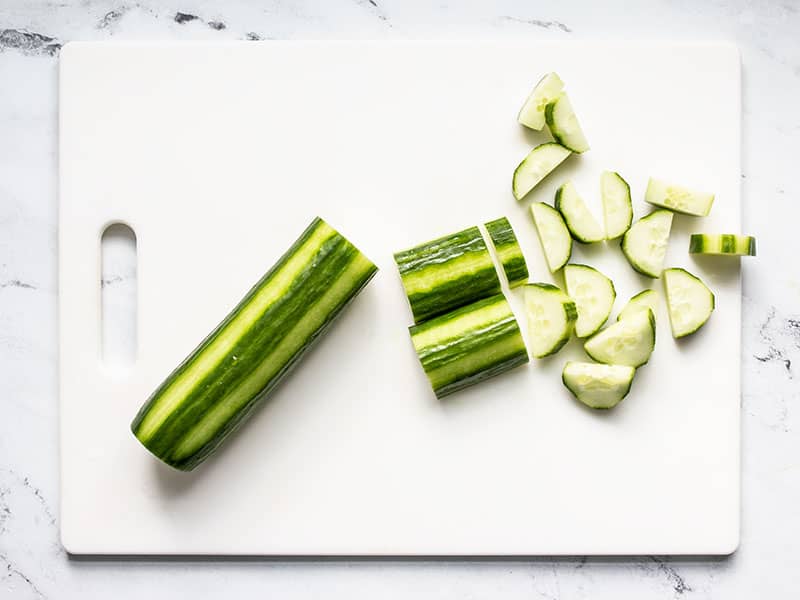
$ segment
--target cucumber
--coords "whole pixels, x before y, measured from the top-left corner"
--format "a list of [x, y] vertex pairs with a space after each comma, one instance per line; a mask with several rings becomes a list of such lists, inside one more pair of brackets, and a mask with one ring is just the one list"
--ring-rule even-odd
[[654, 278], [660, 277], [667, 248], [667, 244], [670, 233], [673, 215], [670, 211], [661, 209], [653, 212], [637, 221], [623, 236], [621, 244], [622, 250], [633, 269], [642, 274]]
[[652, 289], [647, 289], [633, 296], [617, 316], [618, 321], [645, 310], [650, 309], [655, 317], [657, 311], [659, 296], [658, 292]]
[[601, 194], [604, 216], [605, 233], [607, 240], [615, 239], [627, 232], [631, 225], [633, 217], [633, 211], [629, 184], [616, 172], [604, 171], [601, 176]]
[[526, 100], [519, 112], [518, 117], [518, 122], [525, 126], [538, 131], [542, 130], [545, 124], [545, 107], [552, 101], [557, 98], [563, 89], [564, 85], [562, 81], [556, 73], [552, 72], [544, 76], [536, 85]]
[[695, 332], [706, 323], [715, 307], [715, 297], [709, 288], [696, 276], [681, 268], [670, 268], [663, 271], [663, 277], [667, 307], [671, 325], [672, 333], [674, 338], [682, 338]]
[[316, 217], [300, 237], [227, 316], [165, 380], [142, 406], [131, 425], [134, 435], [150, 452], [167, 464], [179, 470], [192, 470], [207, 458], [248, 416], [284, 377], [377, 271], [376, 266], [345, 238], [321, 219]]
[[574, 300], [578, 313], [575, 329], [576, 336], [582, 338], [590, 336], [599, 330], [607, 320], [615, 301], [616, 293], [612, 281], [602, 273], [590, 266], [578, 264], [570, 264], [564, 267], [564, 275], [567, 294]]
[[556, 142], [575, 153], [583, 153], [589, 149], [589, 145], [566, 92], [562, 92], [554, 101], [548, 104], [545, 109], [545, 120]]
[[690, 238], [689, 253], [696, 254], [700, 254], [730, 256], [756, 256], [756, 241], [754, 237], [750, 236], [731, 234], [692, 234]]
[[502, 217], [484, 224], [507, 279], [510, 288], [514, 288], [526, 282], [528, 277], [528, 268], [512, 226], [506, 217]]
[[712, 194], [693, 191], [684, 187], [650, 177], [645, 195], [645, 201], [651, 204], [684, 214], [695, 216], [707, 216], [710, 212], [715, 196]]
[[562, 373], [562, 380], [565, 386], [580, 402], [592, 408], [599, 409], [611, 409], [629, 394], [635, 371], [634, 367], [619, 365], [607, 365], [584, 362], [571, 362], [566, 363]]
[[562, 268], [570, 259], [572, 250], [572, 239], [568, 229], [560, 213], [545, 203], [532, 203], [531, 208], [531, 214], [536, 226], [545, 258], [551, 272], [555, 272]]
[[419, 323], [479, 299], [491, 296], [501, 291], [500, 282], [492, 259], [480, 230], [474, 226], [460, 231], [393, 254], [411, 308], [415, 323]]
[[570, 150], [557, 143], [549, 142], [535, 147], [517, 167], [514, 172], [512, 183], [513, 196], [520, 201], [526, 195], [540, 182], [571, 154]]
[[555, 207], [562, 215], [566, 225], [574, 239], [582, 243], [592, 243], [601, 241], [605, 239], [605, 232], [583, 201], [572, 182], [566, 182], [556, 191], [555, 200]]
[[584, 345], [584, 350], [593, 360], [603, 363], [638, 367], [647, 363], [654, 348], [656, 335], [655, 320], [652, 310], [647, 308], [617, 322], [593, 336]]
[[536, 283], [526, 285], [524, 289], [524, 297], [528, 323], [529, 345], [532, 356], [540, 358], [554, 354], [566, 344], [572, 334], [577, 316], [577, 310], [574, 301], [565, 293], [557, 287], [548, 283]]
[[414, 348], [436, 396], [441, 398], [474, 384], [528, 362], [527, 351], [517, 322], [509, 304], [502, 293], [479, 301], [410, 328], [410, 332]]

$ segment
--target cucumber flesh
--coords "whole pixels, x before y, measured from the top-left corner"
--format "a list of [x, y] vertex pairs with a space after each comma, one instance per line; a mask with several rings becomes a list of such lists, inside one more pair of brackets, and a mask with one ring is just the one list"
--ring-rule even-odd
[[599, 330], [607, 320], [613, 306], [616, 294], [612, 281], [602, 273], [590, 266], [577, 264], [569, 264], [564, 267], [564, 275], [567, 295], [575, 302], [578, 314], [575, 326], [576, 337], [582, 338], [590, 336]]
[[571, 151], [558, 143], [548, 142], [535, 147], [517, 167], [514, 172], [512, 183], [512, 189], [515, 199], [520, 200], [525, 196], [540, 182], [570, 155]]
[[756, 256], [756, 242], [755, 238], [751, 236], [731, 234], [692, 234], [690, 238], [689, 253], [698, 254], [729, 256]]
[[638, 272], [649, 277], [657, 278], [661, 275], [673, 218], [672, 212], [661, 209], [653, 212], [634, 223], [622, 238], [621, 246], [624, 254], [633, 268]]
[[505, 216], [484, 224], [507, 279], [510, 288], [514, 288], [526, 282], [528, 278], [528, 268], [517, 238], [509, 221]]
[[574, 301], [558, 287], [548, 283], [527, 284], [524, 288], [524, 297], [528, 323], [529, 350], [534, 358], [540, 358], [554, 354], [564, 346], [571, 336], [577, 316], [577, 311]]
[[667, 307], [670, 320], [673, 337], [682, 338], [695, 332], [706, 323], [715, 307], [715, 297], [709, 288], [696, 276], [681, 268], [670, 268], [663, 271], [663, 277]]
[[557, 99], [547, 105], [545, 109], [545, 116], [546, 122], [555, 140], [566, 148], [576, 153], [583, 153], [589, 149], [589, 144], [580, 125], [569, 98], [566, 92], [562, 92]]
[[672, 211], [694, 216], [707, 216], [710, 212], [715, 198], [713, 194], [694, 191], [684, 187], [650, 177], [645, 195], [645, 201], [654, 205], [672, 210]]
[[557, 191], [555, 197], [555, 208], [561, 213], [568, 228], [573, 238], [582, 243], [595, 243], [605, 239], [605, 232], [581, 198], [572, 182], [566, 182]]
[[422, 366], [437, 397], [441, 398], [529, 361], [522, 335], [509, 303], [501, 293], [463, 307], [410, 328], [412, 342]]
[[578, 400], [587, 406], [597, 409], [609, 409], [615, 407], [629, 392], [636, 371], [633, 367], [621, 365], [608, 365], [585, 362], [570, 362], [566, 363], [562, 373], [562, 380], [565, 386]]
[[416, 324], [475, 301], [498, 293], [502, 290], [495, 266], [480, 230], [475, 226], [393, 254]]
[[655, 317], [659, 301], [659, 296], [658, 292], [652, 289], [647, 289], [633, 296], [617, 316], [618, 321], [643, 311], [650, 309]]
[[545, 124], [545, 109], [547, 105], [558, 97], [564, 88], [564, 84], [556, 73], [552, 72], [544, 76], [536, 85], [526, 100], [518, 114], [518, 122], [525, 126], [538, 131], [542, 130]]
[[212, 454], [228, 435], [232, 434], [282, 380], [377, 271], [376, 266], [345, 238], [321, 219], [316, 218], [291, 247], [214, 330], [161, 384], [142, 407], [131, 424], [134, 435], [153, 454], [167, 464], [179, 470], [192, 470]]
[[654, 348], [656, 335], [654, 315], [650, 309], [646, 309], [617, 322], [593, 336], [584, 345], [585, 352], [597, 362], [638, 367], [648, 362]]
[[568, 229], [560, 213], [545, 203], [532, 203], [531, 208], [531, 213], [536, 226], [545, 258], [551, 272], [555, 272], [562, 268], [570, 259], [572, 250], [572, 239]]
[[616, 172], [605, 171], [601, 176], [601, 193], [604, 215], [605, 234], [607, 239], [615, 239], [626, 233], [631, 226], [633, 215], [630, 187], [626, 181]]

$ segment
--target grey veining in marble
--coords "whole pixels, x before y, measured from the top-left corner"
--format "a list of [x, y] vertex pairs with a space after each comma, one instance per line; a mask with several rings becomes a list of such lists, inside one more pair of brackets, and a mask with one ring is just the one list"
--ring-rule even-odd
[[[466, 598], [625, 599], [661, 598], [734, 599], [797, 597], [800, 556], [800, 397], [796, 380], [800, 367], [800, 269], [794, 264], [800, 242], [795, 229], [800, 216], [797, 150], [800, 146], [800, 4], [797, 0], [692, 2], [687, 0], [594, 3], [509, 1], [457, 3], [392, 0], [268, 1], [154, 0], [4, 0], [0, 5], [0, 407], [0, 598], [140, 598], [273, 596], [280, 597]], [[577, 558], [567, 560], [418, 562], [414, 561], [182, 561], [70, 560], [59, 546], [58, 533], [56, 269], [57, 161], [57, 58], [62, 45], [71, 40], [148, 39], [251, 40], [313, 38], [478, 38], [600, 39], [726, 39], [741, 45], [744, 78], [743, 173], [744, 222], [748, 233], [758, 236], [760, 256], [744, 265], [743, 376], [743, 533], [740, 551], [721, 559], [644, 557], [629, 559]], [[123, 267], [106, 281], [109, 286], [125, 282]]]

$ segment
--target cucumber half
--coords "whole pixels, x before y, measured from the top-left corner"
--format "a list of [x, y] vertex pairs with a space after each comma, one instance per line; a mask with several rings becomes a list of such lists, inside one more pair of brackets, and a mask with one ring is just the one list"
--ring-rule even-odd
[[563, 267], [571, 257], [572, 247], [572, 239], [568, 229], [560, 213], [545, 203], [532, 203], [531, 208], [531, 214], [536, 226], [545, 258], [551, 272], [555, 272]]
[[650, 277], [657, 278], [661, 275], [673, 218], [673, 214], [667, 210], [659, 209], [644, 217], [631, 226], [622, 239], [621, 246], [624, 254], [633, 268], [640, 273]]
[[562, 380], [565, 386], [580, 402], [592, 408], [599, 409], [609, 409], [614, 407], [629, 393], [635, 372], [633, 367], [621, 365], [608, 365], [585, 362], [575, 362], [571, 361], [566, 363], [562, 373]]
[[616, 172], [606, 171], [601, 174], [601, 196], [604, 215], [605, 235], [607, 239], [615, 239], [626, 233], [631, 226], [633, 215], [630, 187], [626, 181]]
[[520, 110], [517, 118], [519, 123], [525, 126], [538, 131], [542, 130], [545, 124], [545, 109], [547, 105], [558, 97], [564, 88], [563, 82], [555, 72], [551, 72], [544, 76], [536, 85], [528, 97]]
[[514, 288], [525, 283], [528, 277], [528, 268], [512, 226], [506, 217], [502, 217], [484, 224], [507, 279], [510, 288]]
[[616, 295], [615, 289], [611, 280], [599, 271], [590, 266], [578, 264], [568, 264], [564, 269], [564, 275], [567, 293], [575, 302], [578, 314], [575, 326], [576, 337], [582, 338], [590, 336], [599, 330], [606, 321], [612, 309]]
[[568, 341], [574, 329], [574, 325], [577, 318], [577, 310], [574, 301], [558, 287], [548, 283], [535, 283], [524, 286], [524, 295], [526, 311], [528, 320], [529, 340], [529, 348], [534, 358], [540, 358], [554, 354], [560, 350]]
[[643, 311], [650, 309], [655, 317], [659, 300], [659, 293], [652, 289], [647, 289], [633, 296], [617, 316], [618, 321], [626, 318]]
[[694, 191], [684, 187], [650, 177], [645, 195], [645, 201], [654, 205], [672, 210], [672, 211], [694, 216], [708, 216], [715, 198], [713, 194]]
[[584, 345], [585, 352], [594, 360], [603, 363], [638, 367], [648, 362], [654, 348], [656, 335], [654, 312], [647, 308], [617, 322], [593, 336]]
[[689, 253], [698, 254], [729, 256], [756, 256], [756, 241], [754, 237], [750, 236], [731, 234], [692, 234], [690, 238]]
[[557, 191], [555, 197], [555, 208], [561, 213], [568, 228], [573, 238], [582, 243], [595, 243], [605, 239], [605, 232], [598, 222], [589, 210], [572, 182], [565, 182]]
[[555, 140], [566, 148], [576, 153], [583, 153], [589, 149], [589, 144], [580, 125], [569, 98], [563, 91], [555, 100], [547, 105], [545, 109], [545, 116], [546, 122]]
[[571, 154], [570, 150], [555, 142], [548, 142], [535, 147], [517, 167], [514, 172], [512, 183], [512, 189], [515, 199], [520, 200]]
[[715, 297], [709, 288], [696, 276], [681, 268], [670, 268], [663, 271], [663, 278], [667, 305], [673, 336], [677, 338], [682, 338], [695, 332], [706, 323], [715, 307]]

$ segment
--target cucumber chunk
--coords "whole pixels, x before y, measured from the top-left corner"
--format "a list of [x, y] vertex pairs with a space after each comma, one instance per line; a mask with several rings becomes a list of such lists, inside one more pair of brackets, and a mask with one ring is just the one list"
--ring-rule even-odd
[[681, 186], [650, 177], [645, 195], [645, 201], [651, 204], [684, 214], [695, 216], [708, 216], [715, 198], [714, 194], [694, 191]]
[[617, 316], [618, 321], [650, 308], [654, 316], [656, 315], [659, 300], [659, 296], [658, 292], [652, 289], [647, 289], [633, 296]]
[[411, 338], [419, 360], [438, 399], [474, 384], [528, 362], [528, 356], [522, 335], [509, 303], [501, 293], [437, 317], [422, 324], [410, 327]]
[[663, 278], [667, 305], [673, 336], [677, 338], [682, 338], [695, 332], [706, 323], [715, 307], [715, 297], [709, 288], [696, 276], [681, 268], [670, 268], [663, 271]]
[[575, 362], [571, 361], [566, 363], [562, 373], [562, 380], [565, 386], [578, 400], [587, 406], [597, 409], [609, 409], [614, 407], [629, 393], [635, 372], [633, 367], [621, 365], [607, 365], [584, 362]]
[[696, 254], [731, 256], [756, 256], [756, 241], [754, 237], [750, 236], [731, 234], [692, 234], [690, 238], [689, 253]]
[[517, 118], [519, 123], [525, 126], [538, 131], [542, 130], [545, 124], [545, 109], [547, 105], [558, 97], [564, 88], [564, 84], [556, 73], [552, 72], [544, 76], [536, 85], [528, 97], [520, 110]]
[[512, 189], [515, 199], [520, 200], [525, 196], [541, 181], [570, 155], [571, 151], [556, 142], [548, 142], [535, 147], [517, 167], [514, 172], [512, 183]]
[[564, 267], [564, 275], [567, 294], [575, 301], [578, 315], [575, 326], [576, 337], [582, 338], [590, 336], [599, 330], [606, 321], [612, 309], [616, 295], [614, 285], [610, 279], [592, 267], [579, 264], [569, 264]]
[[655, 320], [652, 310], [646, 309], [617, 322], [593, 336], [584, 345], [585, 352], [597, 362], [638, 367], [648, 362], [654, 348], [656, 335]]
[[601, 176], [601, 196], [604, 214], [605, 236], [609, 240], [618, 238], [628, 231], [632, 223], [633, 213], [630, 188], [627, 182], [616, 172], [604, 171]]
[[575, 113], [570, 100], [566, 93], [562, 92], [555, 100], [547, 105], [545, 109], [545, 116], [546, 122], [555, 140], [566, 148], [576, 153], [583, 153], [589, 149], [589, 145]]
[[528, 268], [517, 239], [509, 220], [505, 216], [484, 224], [486, 228], [498, 259], [501, 264], [510, 288], [514, 288], [525, 283], [528, 277]]
[[659, 209], [642, 218], [631, 226], [629, 230], [624, 234], [621, 244], [622, 250], [632, 267], [641, 274], [655, 278], [660, 277], [667, 248], [667, 244], [670, 233], [673, 215], [670, 211]]
[[605, 239], [605, 233], [603, 229], [587, 207], [585, 203], [578, 193], [572, 182], [566, 182], [557, 191], [555, 197], [555, 208], [561, 213], [568, 228], [573, 238], [582, 243], [592, 243], [601, 241]]
[[574, 301], [558, 287], [548, 283], [534, 283], [524, 286], [524, 295], [526, 311], [528, 320], [529, 346], [532, 356], [540, 358], [554, 354], [560, 350], [568, 341], [574, 329], [574, 325], [577, 318], [577, 310]]
[[551, 272], [555, 272], [562, 268], [570, 259], [572, 250], [572, 239], [568, 229], [560, 213], [545, 203], [532, 203], [531, 208], [531, 213], [538, 232], [545, 259]]

